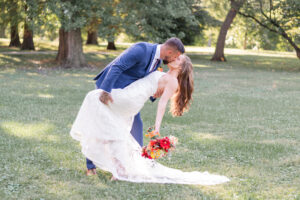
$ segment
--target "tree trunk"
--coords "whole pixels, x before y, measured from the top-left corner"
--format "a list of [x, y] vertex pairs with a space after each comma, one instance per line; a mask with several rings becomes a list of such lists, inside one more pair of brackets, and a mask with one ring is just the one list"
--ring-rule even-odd
[[87, 39], [86, 44], [91, 44], [98, 45], [97, 37], [98, 37], [97, 31], [88, 31], [88, 35]]
[[77, 67], [75, 68], [82, 67], [86, 67], [87, 65], [85, 58], [83, 54], [82, 41], [81, 34], [81, 30], [82, 29], [78, 28], [74, 30], [70, 30], [68, 34], [68, 49], [67, 58], [66, 62], [64, 66], [67, 67]]
[[6, 26], [5, 25], [1, 25], [0, 28], [0, 38], [5, 38], [5, 32]]
[[56, 61], [58, 61], [61, 65], [65, 61], [67, 57], [68, 47], [67, 43], [68, 39], [68, 32], [65, 32], [64, 29], [60, 28], [59, 31], [59, 45], [58, 52], [56, 57]]
[[11, 32], [10, 37], [11, 41], [10, 42], [9, 47], [20, 47], [21, 45], [19, 38], [18, 29], [18, 25], [16, 24], [17, 25], [12, 25], [11, 28]]
[[245, 50], [247, 47], [247, 29], [244, 36], [243, 49]]
[[299, 60], [300, 58], [300, 48], [296, 45], [292, 45], [294, 48], [296, 52], [296, 54]]
[[86, 62], [83, 54], [82, 43], [81, 32], [80, 28], [68, 31], [65, 31], [61, 28], [59, 31], [59, 48], [58, 53], [56, 59], [61, 65], [63, 67], [68, 68], [72, 67], [76, 68], [88, 66]]
[[107, 50], [116, 50], [117, 49], [115, 45], [114, 41], [109, 42], [111, 41], [109, 41], [107, 46]]
[[212, 33], [209, 33], [208, 46], [209, 47], [211, 47], [212, 37]]
[[221, 28], [218, 38], [216, 47], [214, 55], [211, 60], [214, 61], [222, 61], [222, 62], [226, 61], [224, 54], [224, 49], [226, 36], [231, 24], [237, 13], [237, 11], [233, 8], [231, 8], [228, 13], [225, 20], [222, 25]]
[[296, 50], [296, 54], [298, 58], [299, 60], [300, 58], [300, 49], [298, 49]]
[[28, 25], [25, 21], [24, 29], [23, 42], [21, 46], [21, 50], [35, 50], [33, 39], [33, 31], [29, 29]]
[[300, 49], [293, 41], [282, 28], [282, 34], [281, 32], [282, 37], [284, 37], [291, 45], [295, 50], [296, 52], [296, 56], [297, 54], [298, 59], [300, 59]]

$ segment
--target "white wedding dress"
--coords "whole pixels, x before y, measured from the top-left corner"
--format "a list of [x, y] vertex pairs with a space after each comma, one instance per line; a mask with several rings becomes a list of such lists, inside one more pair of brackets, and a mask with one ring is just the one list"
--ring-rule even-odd
[[104, 170], [111, 172], [113, 176], [120, 180], [135, 182], [177, 183], [178, 184], [190, 184], [211, 185], [223, 183], [229, 181], [228, 177], [210, 174], [207, 172], [185, 172], [164, 166], [155, 161], [141, 156], [141, 148], [133, 137], [130, 132], [134, 117], [142, 108], [151, 95], [156, 92], [159, 78], [165, 73], [157, 71], [145, 77], [134, 82], [123, 89], [113, 89], [111, 93], [114, 102], [108, 106], [103, 104], [99, 100], [99, 96], [102, 90], [99, 89], [91, 91], [87, 94], [84, 100], [70, 133], [73, 138], [79, 141], [82, 147], [82, 153], [94, 163], [98, 167]]

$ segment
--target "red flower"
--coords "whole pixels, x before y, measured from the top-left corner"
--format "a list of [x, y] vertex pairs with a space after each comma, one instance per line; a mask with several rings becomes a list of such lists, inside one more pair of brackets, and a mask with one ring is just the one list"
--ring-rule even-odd
[[147, 158], [152, 159], [152, 158], [148, 153], [146, 148], [144, 146], [142, 149], [142, 156]]
[[161, 147], [167, 152], [168, 152], [168, 148], [169, 150], [171, 144], [169, 139], [170, 138], [167, 137], [163, 138], [159, 140], [160, 144]]

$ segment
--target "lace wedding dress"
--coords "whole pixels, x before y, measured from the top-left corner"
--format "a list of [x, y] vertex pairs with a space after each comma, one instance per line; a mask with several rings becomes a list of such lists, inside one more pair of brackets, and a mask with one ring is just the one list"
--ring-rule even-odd
[[123, 89], [113, 89], [111, 93], [114, 102], [108, 106], [103, 104], [99, 101], [100, 89], [90, 91], [86, 96], [71, 130], [70, 134], [74, 139], [79, 141], [82, 147], [82, 153], [94, 163], [98, 167], [104, 170], [111, 172], [113, 176], [120, 180], [135, 182], [177, 183], [178, 184], [192, 184], [211, 185], [223, 183], [229, 181], [228, 177], [210, 174], [207, 172], [185, 172], [164, 166], [153, 160], [148, 159], [141, 156], [141, 148], [130, 133], [131, 128], [134, 116], [140, 111], [150, 96], [156, 92], [159, 78], [165, 73], [157, 71], [145, 77], [134, 82]]

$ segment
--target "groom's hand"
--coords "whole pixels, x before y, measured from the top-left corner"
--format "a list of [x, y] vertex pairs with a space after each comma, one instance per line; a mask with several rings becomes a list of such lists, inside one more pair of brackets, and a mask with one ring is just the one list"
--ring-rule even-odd
[[99, 100], [103, 103], [107, 105], [108, 105], [109, 102], [113, 103], [113, 98], [112, 100], [111, 94], [105, 91], [101, 91], [103, 92], [100, 94]]
[[164, 91], [164, 88], [159, 86], [156, 92], [153, 96], [154, 98], [158, 98], [161, 97]]

